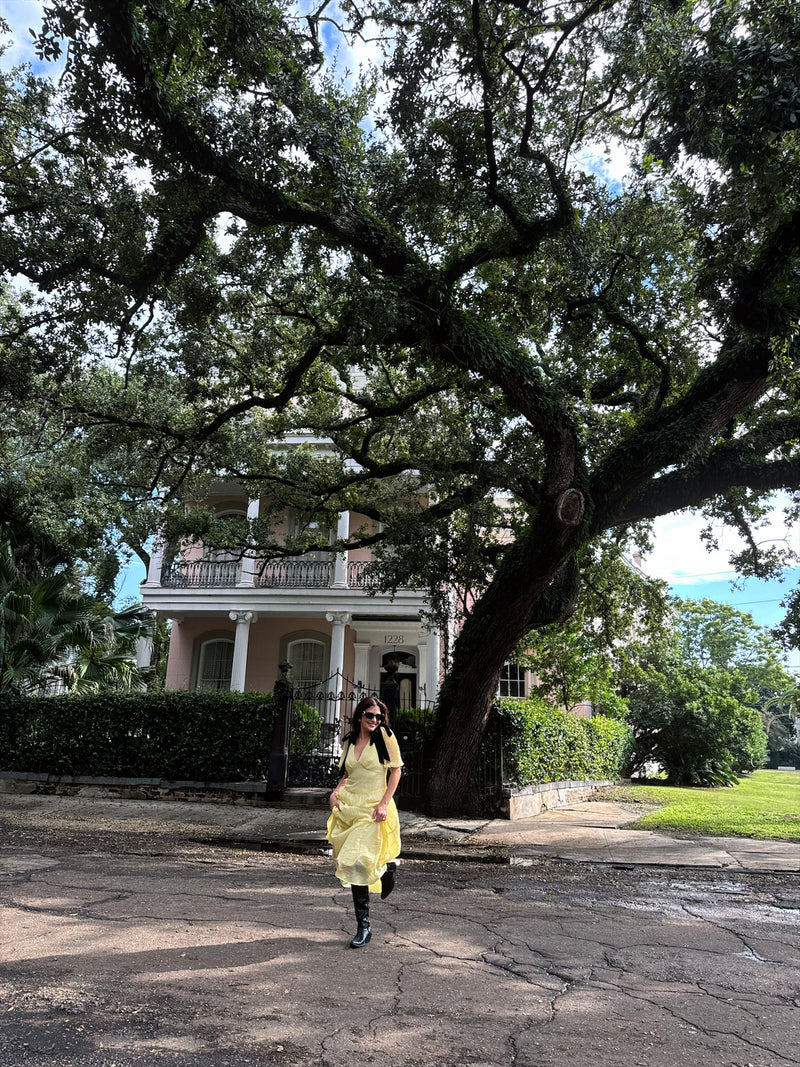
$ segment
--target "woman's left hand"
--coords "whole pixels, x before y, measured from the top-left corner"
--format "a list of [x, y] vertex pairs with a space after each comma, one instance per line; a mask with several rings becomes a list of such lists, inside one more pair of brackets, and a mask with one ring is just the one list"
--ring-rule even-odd
[[372, 818], [374, 821], [381, 822], [386, 820], [388, 811], [388, 803], [383, 801], [377, 805], [372, 814]]

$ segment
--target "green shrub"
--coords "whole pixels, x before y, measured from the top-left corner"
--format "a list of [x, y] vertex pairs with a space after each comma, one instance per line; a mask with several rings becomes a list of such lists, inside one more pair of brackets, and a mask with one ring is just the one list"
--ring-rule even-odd
[[321, 718], [318, 712], [314, 707], [296, 699], [292, 706], [290, 745], [290, 755], [304, 755], [312, 752], [318, 748], [321, 735]]
[[731, 672], [708, 668], [688, 668], [665, 676], [653, 676], [638, 686], [630, 698], [630, 721], [635, 733], [635, 745], [631, 760], [631, 770], [635, 772], [652, 762], [665, 769], [670, 785], [709, 786], [734, 783], [738, 774], [756, 769], [763, 763], [767, 749], [767, 736], [760, 715], [741, 701]]
[[738, 773], [748, 773], [760, 768], [766, 760], [768, 751], [768, 738], [761, 715], [754, 707], [743, 707], [732, 724], [728, 743], [734, 768]]
[[504, 766], [504, 777], [520, 786], [566, 780], [595, 780], [619, 777], [628, 756], [632, 742], [632, 733], [626, 725], [618, 720], [602, 716], [585, 719], [574, 716], [552, 705], [541, 697], [535, 696], [527, 699], [506, 698], [498, 701], [491, 715], [485, 742], [485, 750], [489, 753], [501, 738]]
[[2, 769], [63, 775], [114, 776], [217, 781], [263, 778], [268, 768], [275, 708], [271, 695], [250, 693], [161, 691], [143, 694], [70, 696], [39, 698], [3, 697], [0, 706], [0, 762]]
[[415, 743], [423, 741], [429, 737], [435, 728], [436, 712], [435, 708], [400, 708], [395, 711], [393, 718], [393, 727], [397, 734], [399, 739], [405, 738]]
[[589, 719], [581, 720], [589, 736], [592, 753], [592, 771], [591, 778], [616, 778], [622, 776], [629, 761], [634, 741], [633, 732], [629, 726], [617, 718], [603, 715], [596, 715]]

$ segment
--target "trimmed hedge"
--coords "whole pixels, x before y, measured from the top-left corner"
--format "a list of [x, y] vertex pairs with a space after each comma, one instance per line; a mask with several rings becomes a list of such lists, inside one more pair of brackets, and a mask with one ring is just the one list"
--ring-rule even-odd
[[3, 696], [0, 700], [0, 768], [50, 774], [212, 781], [259, 780], [267, 775], [275, 712], [272, 695], [249, 693], [164, 691], [144, 694], [26, 698]]
[[[0, 767], [5, 770], [52, 774], [204, 781], [263, 780], [267, 775], [276, 706], [271, 695], [250, 693], [163, 691], [158, 693], [34, 698], [0, 697]], [[587, 720], [567, 714], [539, 698], [498, 700], [492, 712], [483, 746], [484, 759], [489, 761], [501, 745], [505, 780], [521, 786], [563, 780], [593, 780], [619, 777], [629, 755], [633, 740], [631, 730], [618, 720], [599, 716]], [[420, 770], [430, 732], [435, 728], [435, 712], [416, 709], [398, 712], [395, 727], [406, 747], [407, 771]], [[293, 710], [293, 754], [308, 752], [319, 743], [320, 715], [311, 707], [296, 701]]]
[[536, 697], [527, 699], [507, 698], [498, 701], [492, 711], [487, 732], [487, 743], [502, 744], [505, 779], [521, 786], [551, 782], [611, 779], [620, 777], [633, 745], [633, 733], [626, 723], [602, 715], [589, 718], [578, 718]]

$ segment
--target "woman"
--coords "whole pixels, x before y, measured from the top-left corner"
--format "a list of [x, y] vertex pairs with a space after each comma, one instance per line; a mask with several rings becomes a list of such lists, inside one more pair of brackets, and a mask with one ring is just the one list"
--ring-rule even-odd
[[402, 760], [396, 738], [388, 727], [386, 706], [374, 697], [364, 697], [355, 708], [350, 734], [346, 738], [339, 767], [345, 773], [329, 797], [331, 813], [327, 826], [327, 839], [332, 844], [337, 876], [343, 885], [351, 887], [358, 929], [349, 946], [359, 949], [370, 941], [369, 893], [379, 891], [383, 900], [394, 888], [396, 866], [394, 862], [401, 849], [398, 814], [393, 798], [401, 776]]

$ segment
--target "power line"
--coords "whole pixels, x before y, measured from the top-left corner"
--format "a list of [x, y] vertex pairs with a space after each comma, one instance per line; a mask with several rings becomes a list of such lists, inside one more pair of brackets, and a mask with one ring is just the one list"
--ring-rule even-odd
[[[712, 578], [714, 577], [733, 581], [738, 579], [744, 577], [748, 580], [752, 578], [756, 580], [771, 580], [769, 579], [758, 579], [755, 575], [742, 576], [737, 572], [729, 568], [722, 571], [713, 572], [681, 573], [675, 576], [682, 581], [687, 579], [700, 578]], [[785, 568], [786, 572], [790, 574], [795, 571], [799, 571], [800, 567], [795, 566]], [[644, 561], [644, 568], [647, 572], [647, 561]]]
[[747, 606], [763, 604], [769, 604], [780, 603], [782, 598], [773, 598], [775, 599], [752, 601], [736, 601], [736, 606]]

